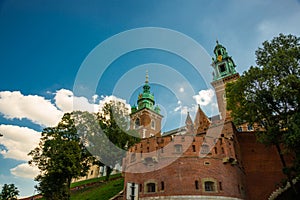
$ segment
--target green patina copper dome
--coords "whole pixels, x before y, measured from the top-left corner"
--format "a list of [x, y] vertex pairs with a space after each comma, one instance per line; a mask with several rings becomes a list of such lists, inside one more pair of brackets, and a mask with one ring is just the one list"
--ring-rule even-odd
[[160, 112], [160, 108], [157, 106], [155, 106], [155, 102], [153, 93], [150, 92], [150, 88], [149, 81], [148, 72], [146, 72], [146, 78], [145, 83], [143, 87], [143, 93], [140, 93], [138, 97], [137, 104], [138, 105], [136, 108], [135, 104], [133, 107], [132, 105], [131, 112], [133, 113], [138, 111], [144, 108], [150, 109], [151, 110], [159, 114]]

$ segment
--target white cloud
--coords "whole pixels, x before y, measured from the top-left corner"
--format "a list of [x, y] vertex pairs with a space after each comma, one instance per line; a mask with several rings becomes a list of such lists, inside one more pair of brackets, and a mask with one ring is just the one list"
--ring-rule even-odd
[[38, 175], [39, 173], [39, 171], [37, 167], [35, 167], [31, 166], [26, 163], [23, 163], [19, 165], [14, 168], [10, 169], [11, 174], [12, 174], [19, 177], [32, 179]]
[[88, 99], [84, 97], [80, 97], [74, 96], [73, 92], [69, 90], [65, 89], [59, 89], [55, 94], [55, 98], [54, 96], [56, 106], [62, 111], [65, 112], [72, 112], [73, 110], [77, 110], [93, 112], [98, 112], [99, 108], [99, 106], [98, 104], [94, 104], [98, 96], [96, 95], [95, 94], [92, 98], [93, 103], [90, 103]]
[[0, 111], [4, 116], [6, 118], [11, 119], [15, 118], [20, 119], [26, 118], [37, 124], [44, 126], [52, 126], [56, 125], [62, 116], [63, 113], [56, 108], [51, 102], [43, 97], [35, 95], [24, 95], [20, 93], [22, 92], [16, 91], [2, 91], [0, 94]]
[[3, 158], [9, 158], [17, 160], [21, 160], [28, 161], [30, 158], [27, 154], [38, 145], [40, 138], [41, 134], [38, 132], [34, 130], [30, 129], [26, 127], [22, 127], [11, 125], [0, 125], [0, 131], [3, 135], [4, 136], [0, 138], [0, 144], [4, 145], [6, 149], [1, 151], [0, 153], [5, 157]]
[[131, 108], [130, 104], [126, 103], [126, 100], [122, 99], [112, 95], [109, 96], [101, 96], [102, 99], [99, 102], [99, 111], [101, 111], [101, 110], [105, 104], [110, 102], [113, 101], [113, 102], [117, 101], [123, 103], [124, 103], [125, 106], [130, 112]]
[[200, 105], [201, 106], [206, 106], [211, 103], [212, 103], [214, 95], [214, 91], [211, 89], [206, 89], [208, 90], [203, 90], [199, 91], [198, 95], [194, 95], [193, 98], [195, 99], [196, 103]]

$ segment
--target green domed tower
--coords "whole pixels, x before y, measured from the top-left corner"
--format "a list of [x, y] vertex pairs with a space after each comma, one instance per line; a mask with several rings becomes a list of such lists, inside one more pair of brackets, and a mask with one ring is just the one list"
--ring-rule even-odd
[[215, 90], [219, 109], [220, 115], [223, 120], [227, 120], [230, 119], [230, 114], [226, 109], [226, 102], [225, 89], [226, 83], [234, 81], [240, 77], [238, 72], [237, 74], [235, 68], [236, 66], [231, 56], [229, 56], [225, 47], [221, 45], [217, 40], [216, 42], [216, 46], [214, 49], [214, 56], [216, 56], [212, 58], [212, 62], [211, 66], [212, 66], [214, 70], [213, 73], [213, 82], [211, 83]]
[[154, 136], [160, 136], [161, 134], [161, 121], [163, 116], [160, 113], [160, 108], [156, 105], [155, 104], [154, 95], [150, 91], [149, 79], [148, 72], [146, 72], [146, 78], [145, 83], [143, 87], [143, 92], [138, 95], [137, 106], [133, 105], [131, 108], [131, 116], [130, 114], [131, 122], [131, 126], [130, 124], [131, 129], [137, 130], [140, 134], [141, 139], [142, 138], [146, 138]]

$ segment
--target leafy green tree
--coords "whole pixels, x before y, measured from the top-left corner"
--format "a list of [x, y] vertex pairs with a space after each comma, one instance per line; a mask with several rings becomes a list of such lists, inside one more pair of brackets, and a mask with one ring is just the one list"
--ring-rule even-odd
[[105, 154], [111, 158], [105, 160], [109, 160], [111, 162], [106, 163], [106, 176], [108, 180], [113, 168], [118, 164], [122, 165], [122, 159], [124, 158], [127, 148], [131, 146], [140, 141], [138, 134], [134, 131], [129, 129], [129, 115], [128, 108], [126, 108], [125, 104], [119, 101], [115, 100], [105, 104], [101, 112], [98, 113], [98, 117], [101, 129], [106, 136], [110, 142], [105, 145], [107, 153]]
[[77, 124], [77, 128], [81, 136], [86, 142], [88, 150], [100, 161], [100, 163], [106, 166], [106, 179], [108, 180], [111, 173], [113, 169], [117, 164], [122, 165], [122, 159], [124, 158], [127, 148], [139, 141], [138, 135], [135, 131], [129, 130], [129, 112], [124, 103], [117, 100], [112, 100], [111, 102], [105, 103], [101, 111], [97, 114], [93, 114], [85, 112], [83, 117], [78, 117]]
[[[260, 125], [265, 131], [257, 131], [257, 136], [258, 140], [267, 145], [275, 145], [283, 165], [283, 170], [287, 175], [288, 179], [291, 184], [292, 174], [291, 169], [294, 169], [295, 175], [299, 175], [299, 171], [295, 172], [296, 168], [288, 168], [283, 154], [287, 151], [293, 151], [297, 158], [294, 162], [299, 162], [299, 145], [300, 141], [299, 130], [300, 125], [299, 120], [300, 84], [300, 38], [292, 35], [285, 35], [281, 34], [270, 41], [263, 42], [263, 46], [256, 51], [256, 62], [258, 66], [252, 67], [241, 76], [236, 82], [228, 84], [226, 88], [227, 104], [227, 108], [232, 111], [231, 114], [236, 124], [248, 123], [254, 125]], [[295, 163], [294, 166], [298, 165]]]
[[37, 147], [28, 154], [33, 157], [29, 164], [38, 166], [40, 173], [35, 179], [39, 182], [37, 189], [42, 192], [43, 196], [47, 199], [55, 200], [58, 199], [70, 199], [70, 185], [73, 178], [77, 178], [86, 175], [89, 168], [92, 163], [93, 159], [92, 155], [86, 149], [77, 132], [73, 115], [73, 113], [66, 113], [56, 127], [45, 128], [42, 133], [42, 137], [38, 147]]
[[19, 195], [19, 191], [15, 185], [13, 184], [4, 184], [2, 188], [2, 190], [0, 194], [0, 199], [3, 200], [17, 200], [17, 196]]

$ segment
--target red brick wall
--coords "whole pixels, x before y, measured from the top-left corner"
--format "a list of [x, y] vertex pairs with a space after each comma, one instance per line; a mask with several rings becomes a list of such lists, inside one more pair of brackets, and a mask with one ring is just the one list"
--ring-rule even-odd
[[[195, 136], [191, 135], [180, 136], [155, 137], [144, 139], [138, 144], [130, 148], [124, 164], [125, 174], [125, 187], [127, 182], [133, 182], [142, 185], [142, 190], [139, 197], [163, 196], [188, 195], [226, 196], [229, 197], [244, 198], [245, 194], [245, 190], [244, 173], [239, 161], [235, 164], [228, 163], [223, 163], [223, 158], [230, 157], [235, 160], [239, 158], [239, 149], [235, 137], [231, 137], [234, 130], [231, 123], [227, 123], [220, 129], [224, 135], [216, 139], [216, 144], [211, 146], [210, 153], [202, 158], [200, 153], [205, 134]], [[203, 182], [209, 178], [216, 182], [216, 192], [206, 192], [203, 188]], [[145, 182], [152, 181], [157, 183], [157, 192], [148, 194], [145, 190]], [[181, 144], [184, 152], [182, 155], [174, 152], [175, 146]], [[156, 157], [157, 161], [148, 165], [146, 161]], [[165, 188], [162, 192], [160, 188], [163, 180]], [[195, 181], [198, 181], [199, 189], [195, 189]], [[219, 131], [219, 127], [210, 129], [214, 132]], [[221, 181], [222, 189], [219, 186]], [[206, 142], [209, 140], [207, 137]], [[224, 151], [221, 150], [223, 147]]]
[[276, 184], [280, 183], [283, 178], [285, 178], [282, 172], [282, 167], [278, 153], [274, 147], [267, 147], [260, 143], [256, 142], [256, 139], [254, 133], [244, 133], [242, 132], [238, 134], [238, 139], [241, 149], [242, 163], [244, 167], [246, 176], [247, 194], [247, 199], [252, 200], [263, 200], [267, 199], [272, 192], [277, 188]]

